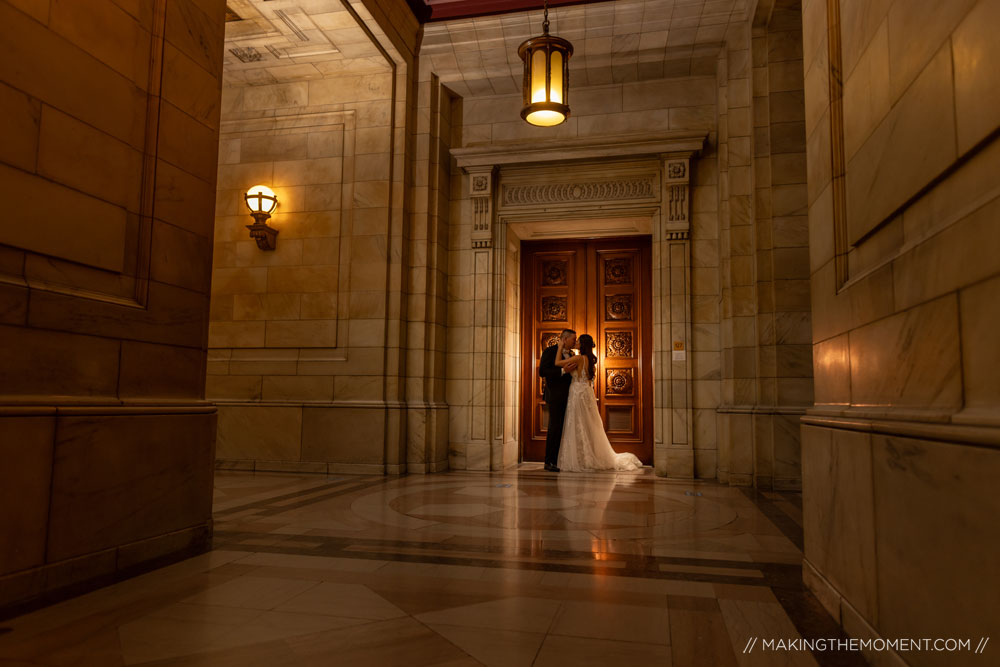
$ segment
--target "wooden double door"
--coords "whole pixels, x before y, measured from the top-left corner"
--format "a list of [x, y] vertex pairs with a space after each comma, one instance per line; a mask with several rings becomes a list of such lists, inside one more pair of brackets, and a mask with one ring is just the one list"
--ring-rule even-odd
[[523, 243], [521, 284], [523, 376], [521, 458], [525, 461], [543, 461], [549, 412], [542, 398], [544, 386], [537, 370], [542, 352], [556, 341], [562, 329], [574, 329], [579, 336], [587, 332], [595, 339], [598, 362], [594, 384], [600, 413], [611, 444], [617, 452], [632, 452], [646, 464], [652, 464], [653, 453], [651, 336], [651, 246], [649, 237], [631, 237], [613, 240]]

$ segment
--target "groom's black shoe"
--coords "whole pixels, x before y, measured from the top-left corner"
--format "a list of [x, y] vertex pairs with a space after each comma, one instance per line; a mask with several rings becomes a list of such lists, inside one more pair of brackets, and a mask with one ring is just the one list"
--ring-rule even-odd
[[546, 471], [555, 472], [560, 472], [560, 468], [553, 464], [545, 462], [544, 467], [545, 472]]

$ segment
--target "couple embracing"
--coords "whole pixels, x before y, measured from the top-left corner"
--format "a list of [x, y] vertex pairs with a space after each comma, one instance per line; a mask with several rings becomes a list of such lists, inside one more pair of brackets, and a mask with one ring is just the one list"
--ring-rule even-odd
[[538, 373], [545, 379], [544, 400], [548, 407], [549, 417], [546, 444], [545, 471], [635, 470], [641, 468], [641, 461], [631, 453], [616, 453], [608, 440], [598, 409], [592, 384], [596, 374], [597, 357], [594, 352], [595, 342], [589, 334], [579, 336], [579, 354], [574, 354], [573, 350], [577, 343], [576, 331], [565, 329], [560, 335], [557, 344], [548, 347], [542, 354]]

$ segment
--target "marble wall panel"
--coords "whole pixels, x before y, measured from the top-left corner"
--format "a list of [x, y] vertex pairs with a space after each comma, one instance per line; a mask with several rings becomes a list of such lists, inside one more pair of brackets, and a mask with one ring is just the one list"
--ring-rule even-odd
[[[11, 32], [8, 46], [16, 59], [0, 66], [0, 90], [5, 124], [28, 136], [8, 137], [0, 154], [7, 190], [14, 224], [4, 226], [2, 242], [20, 250], [0, 253], [0, 272], [30, 285], [0, 295], [4, 358], [1, 401], [53, 411], [75, 405], [47, 435], [32, 431], [36, 418], [7, 416], [0, 422], [20, 428], [0, 436], [0, 446], [17, 444], [17, 451], [3, 453], [17, 477], [1, 485], [18, 493], [18, 513], [46, 536], [41, 558], [25, 556], [39, 546], [36, 537], [4, 521], [0, 544], [14, 538], [23, 548], [18, 566], [42, 581], [22, 598], [115, 571], [116, 548], [196, 526], [204, 533], [210, 520], [212, 453], [216, 423], [210, 407], [203, 404], [211, 228], [216, 161], [224, 1], [158, 3], [166, 22], [153, 33], [154, 2], [135, 6], [102, 0], [86, 4], [61, 1], [48, 3], [2, 3], [0, 13]], [[134, 565], [187, 547], [134, 550], [128, 561]], [[177, 414], [164, 415], [149, 404], [166, 402], [181, 408]], [[162, 80], [149, 72], [162, 66], [167, 72]], [[6, 406], [8, 416], [22, 408]]]
[[158, 415], [103, 417], [61, 417], [55, 444], [47, 554], [48, 561], [56, 561], [207, 522], [211, 514], [215, 415]]
[[[958, 636], [984, 636], [995, 625], [996, 613], [993, 591], [1000, 585], [994, 555], [1000, 546], [996, 532], [988, 529], [1000, 508], [996, 494], [992, 492], [1000, 467], [1000, 456], [995, 449], [880, 435], [872, 435], [872, 462], [878, 583], [878, 626], [884, 636], [914, 636], [929, 632]], [[912, 586], [915, 577], [921, 580], [920, 586]]]
[[950, 48], [942, 47], [928, 65], [879, 124], [870, 137], [848, 161], [846, 179], [849, 241], [856, 242], [957, 159], [954, 112], [953, 77]]
[[[841, 593], [871, 622], [875, 622], [877, 610], [876, 533], [876, 512], [873, 495], [872, 447], [870, 434], [859, 432], [804, 426], [802, 430], [802, 464], [803, 510], [805, 555]], [[881, 537], [881, 524], [877, 531]]]
[[231, 406], [221, 405], [219, 411], [219, 427], [216, 454], [219, 459], [248, 459], [298, 461], [300, 452], [302, 410], [298, 407], [284, 407], [235, 405]]
[[[979, 512], [992, 511], [987, 491], [997, 458], [991, 448], [973, 445], [962, 428], [941, 425], [932, 442], [891, 433], [929, 429], [927, 421], [972, 423], [988, 429], [995, 427], [997, 391], [986, 370], [995, 366], [993, 308], [986, 299], [1000, 270], [996, 250], [995, 205], [995, 142], [983, 141], [999, 124], [990, 76], [982, 67], [995, 41], [986, 37], [997, 10], [995, 3], [960, 0], [953, 3], [850, 2], [840, 2], [846, 148], [848, 158], [846, 228], [841, 230], [830, 180], [831, 145], [841, 139], [831, 132], [825, 58], [825, 17], [814, 1], [804, 11], [807, 46], [806, 102], [809, 145], [810, 236], [817, 404], [849, 408], [857, 416], [874, 413], [893, 418], [873, 434], [850, 436], [870, 439], [873, 495], [853, 510], [861, 517], [874, 516], [876, 594], [844, 574], [852, 570], [829, 559], [822, 563], [814, 536], [826, 534], [825, 520], [838, 508], [840, 487], [857, 488], [853, 481], [839, 482], [834, 490], [826, 479], [832, 445], [810, 445], [825, 429], [805, 425], [803, 450], [806, 556], [845, 601], [842, 620], [849, 633], [890, 637], [927, 632], [984, 632], [975, 620], [989, 614], [981, 586], [996, 573], [983, 569], [993, 547], [979, 529]], [[855, 533], [836, 546], [868, 557], [870, 538]], [[918, 588], [905, 584], [933, 562]], [[837, 231], [848, 231], [846, 248], [832, 243]], [[833, 266], [835, 251], [847, 256], [844, 269]], [[912, 664], [936, 664], [930, 655], [912, 657]]]
[[379, 464], [384, 461], [385, 431], [384, 413], [373, 409], [305, 407], [302, 411], [302, 447], [301, 458], [305, 461], [331, 461], [367, 464]]
[[42, 565], [45, 558], [46, 527], [48, 518], [55, 416], [19, 417], [0, 417], [0, 454], [4, 461], [0, 474], [0, 536], [0, 575]]
[[950, 295], [851, 331], [850, 336], [850, 356], [852, 401], [857, 404], [952, 409], [959, 407], [962, 401], [960, 340], [958, 325], [958, 302], [956, 296]]

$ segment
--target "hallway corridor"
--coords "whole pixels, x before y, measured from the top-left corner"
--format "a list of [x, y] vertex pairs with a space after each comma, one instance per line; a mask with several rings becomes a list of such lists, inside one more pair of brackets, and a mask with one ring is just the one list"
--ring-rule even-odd
[[[215, 484], [215, 544], [211, 552], [17, 618], [0, 621], [0, 665], [201, 665], [247, 667], [254, 665], [600, 665], [643, 664], [679, 667], [745, 665], [865, 665], [857, 655], [831, 652], [760, 653], [760, 640], [839, 636], [838, 627], [801, 583], [801, 493], [744, 490], [708, 482], [685, 483], [655, 478], [651, 471], [616, 474], [549, 474], [532, 464], [501, 473], [452, 472], [430, 476], [317, 476], [219, 471]], [[757, 651], [743, 651], [755, 636]]]

